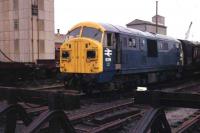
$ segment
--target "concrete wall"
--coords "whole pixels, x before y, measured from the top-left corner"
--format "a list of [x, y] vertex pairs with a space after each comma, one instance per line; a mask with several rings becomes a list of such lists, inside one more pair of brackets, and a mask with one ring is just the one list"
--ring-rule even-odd
[[[165, 25], [165, 17], [158, 15], [157, 17], [157, 21], [159, 25]], [[152, 17], [152, 22], [156, 23], [156, 15]]]
[[[2, 51], [10, 58], [14, 61], [21, 62], [36, 62], [37, 59], [54, 59], [55, 55], [54, 36], [54, 0], [0, 0], [0, 50]], [[32, 5], [38, 5], [38, 15], [32, 15]], [[4, 56], [0, 53], [0, 61], [9, 61]]]
[[[147, 27], [146, 31], [154, 33], [156, 33], [156, 30], [156, 26], [150, 25], [145, 26]], [[158, 32], [157, 33], [160, 34], [166, 35], [167, 33], [166, 34], [166, 29], [162, 27], [158, 27]]]

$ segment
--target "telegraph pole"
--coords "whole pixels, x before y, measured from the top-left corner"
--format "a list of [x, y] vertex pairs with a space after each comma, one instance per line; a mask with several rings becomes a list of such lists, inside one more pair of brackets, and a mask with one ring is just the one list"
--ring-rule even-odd
[[158, 1], [156, 1], [156, 33], [158, 33]]

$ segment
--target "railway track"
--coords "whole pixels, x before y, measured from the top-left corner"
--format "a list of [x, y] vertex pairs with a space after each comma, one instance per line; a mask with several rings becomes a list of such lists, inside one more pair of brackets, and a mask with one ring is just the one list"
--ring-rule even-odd
[[[113, 131], [117, 133], [116, 129], [120, 129], [123, 130], [123, 128], [130, 123], [136, 126], [136, 122], [142, 117], [144, 113], [148, 108], [144, 106], [138, 106], [134, 105], [134, 100], [133, 102], [132, 96], [135, 92], [129, 92], [129, 94], [121, 94], [117, 91], [113, 91], [107, 92], [102, 95], [98, 93], [91, 97], [87, 97], [87, 96], [76, 91], [69, 90], [65, 90], [63, 85], [57, 84], [59, 85], [44, 86], [35, 88], [30, 86], [28, 89], [40, 92], [59, 92], [67, 94], [79, 94], [82, 101], [80, 109], [69, 111], [65, 111], [65, 112], [77, 132], [86, 133], [97, 133], [102, 132]], [[184, 132], [189, 130], [196, 126], [199, 121], [200, 117], [200, 113], [194, 113], [195, 115], [194, 117], [190, 116], [184, 121], [176, 122], [179, 123], [176, 127], [172, 127], [174, 132]], [[178, 85], [174, 87], [167, 86], [165, 91], [170, 92], [182, 92], [190, 90], [196, 92], [200, 86], [199, 81], [186, 83], [182, 85]], [[27, 103], [20, 103], [27, 111], [31, 116], [37, 116], [48, 109], [48, 106], [43, 105], [39, 105]]]
[[[172, 128], [172, 132], [175, 133], [188, 133], [198, 131], [200, 131], [199, 128], [200, 130], [200, 110], [195, 110], [195, 111], [191, 109], [188, 109], [189, 112], [190, 110], [194, 113], [190, 113], [190, 114], [186, 116], [181, 119], [180, 119], [173, 123], [170, 123]], [[177, 110], [175, 111], [179, 112], [181, 111]]]
[[92, 110], [85, 111], [84, 113], [78, 112], [80, 113], [76, 112], [80, 115], [70, 114], [69, 117], [70, 121], [74, 124], [74, 128], [75, 128], [77, 132], [90, 133], [95, 133], [104, 132], [108, 130], [115, 129], [119, 127], [127, 121], [132, 119], [133, 120], [141, 117], [144, 112], [143, 111], [147, 108], [140, 106], [142, 107], [136, 106], [134, 105], [132, 100], [130, 98], [130, 101], [128, 100], [119, 103], [113, 102], [105, 106], [106, 105], [100, 105], [100, 106], [95, 108], [94, 106]]
[[[173, 119], [177, 119], [175, 120], [177, 121], [170, 123], [172, 128], [172, 132], [175, 133], [187, 133], [196, 132], [200, 132], [200, 110], [198, 109], [179, 108], [178, 108], [171, 112], [175, 112], [175, 116], [174, 114]], [[196, 94], [200, 94], [200, 83], [198, 82], [194, 83], [193, 83], [186, 85], [185, 85], [174, 90], [176, 92], [192, 93]], [[170, 122], [170, 117], [169, 120]]]
[[[144, 113], [148, 108], [143, 106], [135, 105], [134, 106], [133, 99], [129, 99], [127, 100], [121, 100], [115, 101], [108, 103], [103, 103], [99, 105], [92, 105], [90, 108], [86, 108], [77, 110], [69, 111], [65, 111], [65, 112], [75, 129], [77, 133], [99, 133], [109, 131], [113, 131], [123, 126], [130, 121], [133, 122], [141, 118]], [[35, 117], [39, 115], [43, 112], [48, 110], [47, 106], [36, 107], [38, 106], [31, 104], [31, 106], [27, 106], [27, 104], [21, 103], [19, 103], [25, 107], [30, 116], [31, 116]], [[48, 130], [47, 126], [40, 131], [44, 132]]]

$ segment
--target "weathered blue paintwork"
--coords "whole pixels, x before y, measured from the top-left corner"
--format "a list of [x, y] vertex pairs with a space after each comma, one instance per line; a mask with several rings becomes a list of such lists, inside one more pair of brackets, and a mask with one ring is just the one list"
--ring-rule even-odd
[[[98, 81], [99, 82], [106, 82], [111, 81], [116, 74], [126, 74], [145, 73], [161, 71], [165, 70], [166, 71], [172, 69], [177, 69], [180, 58], [180, 49], [178, 45], [180, 45], [179, 41], [173, 38], [167, 36], [148, 33], [149, 32], [144, 32], [119, 26], [115, 26], [107, 24], [102, 24], [102, 26], [110, 32], [114, 33], [118, 33], [120, 37], [121, 49], [121, 69], [117, 70], [115, 66], [116, 62], [116, 46], [110, 47], [108, 47], [104, 46], [103, 55], [103, 60], [104, 58], [103, 65], [103, 73], [99, 74]], [[149, 39], [157, 41], [157, 57], [148, 57], [147, 52], [147, 39]], [[128, 39], [133, 37], [136, 41], [136, 47], [129, 47], [128, 44]], [[112, 56], [111, 54], [109, 58], [105, 53], [106, 48], [112, 51]], [[167, 43], [168, 45], [168, 49], [162, 49], [160, 43]], [[126, 43], [122, 40], [125, 38], [127, 39]]]

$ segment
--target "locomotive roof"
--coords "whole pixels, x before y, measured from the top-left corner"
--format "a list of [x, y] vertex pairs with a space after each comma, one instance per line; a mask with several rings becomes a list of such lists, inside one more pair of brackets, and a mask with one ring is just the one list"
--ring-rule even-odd
[[144, 32], [136, 29], [128, 28], [121, 26], [109, 24], [103, 23], [87, 22], [82, 22], [78, 24], [73, 27], [70, 31], [78, 27], [80, 27], [84, 26], [93, 27], [99, 29], [104, 32], [105, 31], [120, 33], [124, 34], [131, 35], [139, 36], [152, 39], [156, 39], [172, 41], [180, 42], [176, 39], [168, 36], [157, 34], [156, 34], [148, 32]]
[[148, 38], [155, 39], [167, 40], [179, 42], [178, 40], [172, 37], [166, 36], [167, 35], [156, 34], [148, 32], [144, 32], [136, 29], [128, 28], [122, 26], [114, 25], [110, 24], [100, 23], [105, 29], [105, 31], [116, 32], [124, 34], [133, 35], [140, 36]]

